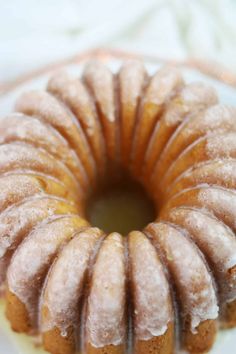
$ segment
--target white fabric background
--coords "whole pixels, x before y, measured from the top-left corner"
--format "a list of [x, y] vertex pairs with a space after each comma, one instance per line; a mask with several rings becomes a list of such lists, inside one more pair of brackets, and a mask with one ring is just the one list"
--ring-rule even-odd
[[14, 78], [20, 74], [48, 63], [77, 53], [86, 49], [100, 46], [113, 47], [154, 54], [162, 57], [182, 59], [187, 57], [206, 58], [222, 63], [230, 69], [236, 71], [236, 0], [6, 0], [0, 0], [0, 81], [6, 81]]
[[[236, 0], [0, 0], [0, 82], [14, 79], [21, 74], [59, 59], [74, 55], [81, 51], [91, 48], [102, 46], [112, 47], [170, 58], [182, 59], [193, 57], [218, 61], [236, 72]], [[217, 346], [211, 353], [218, 354], [226, 353], [231, 354], [235, 353], [235, 340], [236, 336], [235, 331], [221, 333]], [[25, 354], [26, 350], [20, 348], [18, 342], [9, 344], [11, 336], [7, 337], [0, 327], [0, 353]]]

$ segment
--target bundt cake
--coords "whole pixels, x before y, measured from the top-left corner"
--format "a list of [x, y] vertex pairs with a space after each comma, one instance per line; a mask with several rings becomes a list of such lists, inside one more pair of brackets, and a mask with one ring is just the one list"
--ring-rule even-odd
[[[73, 354], [77, 352], [91, 354], [119, 354], [123, 353], [146, 354], [170, 354], [183, 350], [190, 353], [206, 353], [212, 346], [219, 327], [236, 327], [236, 108], [219, 104], [215, 90], [201, 83], [186, 84], [177, 69], [166, 66], [150, 76], [141, 62], [129, 61], [115, 74], [99, 62], [88, 63], [80, 79], [74, 78], [63, 72], [56, 73], [50, 80], [45, 91], [32, 91], [23, 94], [16, 103], [16, 111], [0, 121], [0, 279], [6, 301], [6, 314], [14, 331], [40, 335], [44, 349], [53, 354]], [[142, 230], [135, 230], [126, 235], [115, 232], [108, 234], [86, 221], [86, 204], [95, 191], [112, 181], [119, 181], [125, 173], [141, 184], [156, 206], [156, 219]]]

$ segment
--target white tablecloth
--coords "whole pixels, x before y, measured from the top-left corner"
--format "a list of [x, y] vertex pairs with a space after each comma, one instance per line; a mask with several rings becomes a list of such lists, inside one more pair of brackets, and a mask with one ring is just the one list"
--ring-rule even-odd
[[183, 59], [190, 57], [209, 59], [222, 63], [231, 70], [236, 70], [236, 0], [230, 0], [98, 0], [0, 0], [0, 82], [10, 80], [27, 71], [44, 65], [55, 60], [67, 57], [89, 48], [102, 46], [120, 48], [148, 54], [153, 54], [167, 58]]

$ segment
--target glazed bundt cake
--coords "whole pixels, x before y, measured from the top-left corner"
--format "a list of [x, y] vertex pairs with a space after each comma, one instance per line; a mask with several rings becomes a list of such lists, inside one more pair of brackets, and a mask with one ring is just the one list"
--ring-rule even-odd
[[[217, 95], [211, 87], [197, 83], [186, 84], [177, 69], [166, 66], [150, 76], [141, 62], [125, 62], [116, 75], [100, 63], [88, 63], [80, 79], [71, 77], [64, 72], [55, 74], [49, 82], [46, 91], [32, 91], [23, 94], [16, 103], [16, 111], [0, 121], [0, 277], [6, 300], [6, 314], [14, 331], [40, 335], [45, 349], [53, 354], [73, 354], [77, 352], [91, 354], [119, 354], [124, 353], [147, 354], [169, 354], [183, 350], [192, 353], [205, 353], [212, 347], [219, 326], [232, 328], [236, 323], [236, 108], [218, 104]], [[121, 179], [125, 173], [143, 186], [156, 206], [156, 220], [141, 230], [122, 235], [115, 231], [108, 234], [86, 221], [86, 204], [94, 192], [111, 181]]]

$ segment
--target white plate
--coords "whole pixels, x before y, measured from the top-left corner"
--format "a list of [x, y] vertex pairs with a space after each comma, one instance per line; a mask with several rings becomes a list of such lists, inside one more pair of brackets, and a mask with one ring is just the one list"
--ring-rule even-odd
[[[3, 307], [1, 304], [0, 309], [0, 354], [41, 354], [46, 353], [39, 349], [35, 350], [32, 341], [21, 335], [16, 335], [12, 333], [3, 315]], [[0, 96], [0, 118], [13, 110], [15, 100], [21, 92], [30, 89], [37, 89], [44, 88], [48, 78], [52, 75], [52, 70], [48, 70], [47, 72], [27, 80], [16, 86], [9, 92]], [[198, 81], [207, 83], [214, 87], [217, 91], [221, 102], [236, 106], [236, 89], [210, 77], [202, 73], [197, 70], [186, 67], [182, 67], [181, 70], [187, 82]], [[236, 351], [235, 347], [236, 339], [236, 329], [232, 330], [222, 331], [218, 335], [216, 343], [210, 354], [234, 354]], [[114, 72], [121, 65], [121, 59], [109, 54], [101, 57]], [[87, 59], [85, 55], [85, 59], [76, 64], [69, 64], [65, 65], [67, 71], [79, 76], [82, 70], [84, 60]], [[146, 60], [146, 65], [149, 71], [153, 72], [163, 63], [157, 62], [154, 63]]]

